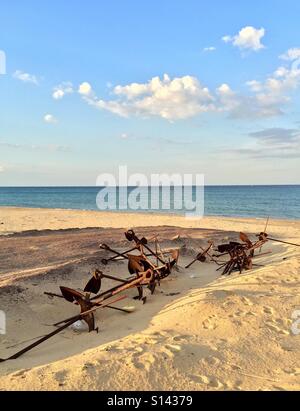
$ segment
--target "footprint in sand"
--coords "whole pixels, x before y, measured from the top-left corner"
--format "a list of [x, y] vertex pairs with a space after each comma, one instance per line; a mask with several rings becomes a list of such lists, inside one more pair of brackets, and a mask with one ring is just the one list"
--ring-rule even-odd
[[94, 367], [94, 364], [88, 362], [84, 364], [82, 368], [84, 369], [82, 370], [86, 370], [90, 369]]
[[253, 306], [253, 305], [252, 301], [248, 298], [243, 296], [242, 298], [241, 296], [241, 302], [245, 305], [249, 306]]
[[135, 343], [139, 344], [140, 345], [144, 344], [149, 345], [154, 345], [161, 341], [161, 340], [165, 339], [165, 335], [159, 332], [153, 332], [155, 333], [144, 334], [136, 339], [135, 338]]
[[266, 314], [272, 315], [274, 312], [274, 311], [271, 307], [265, 306], [263, 308], [263, 312]]
[[246, 316], [254, 316], [255, 318], [256, 314], [256, 313], [252, 311], [248, 311], [247, 313], [246, 311]]
[[214, 322], [212, 322], [209, 318], [207, 319], [202, 322], [203, 328], [210, 330], [213, 330], [217, 328], [217, 324]]
[[211, 356], [211, 357], [206, 358], [205, 357], [204, 362], [212, 366], [214, 366], [220, 364], [220, 359], [216, 357]]
[[144, 344], [149, 345], [155, 345], [160, 341], [156, 338], [147, 337], [146, 339], [145, 337]]
[[224, 385], [222, 382], [217, 379], [218, 378], [212, 377], [214, 378], [211, 378], [209, 385], [212, 387], [217, 389], [221, 389]]
[[241, 369], [241, 367], [237, 365], [231, 365], [230, 368], [235, 371], [240, 371]]
[[167, 337], [169, 336], [169, 332], [167, 331], [157, 331], [150, 334], [148, 334], [152, 336], [151, 337], [156, 339], [156, 341], [163, 340]]
[[283, 335], [289, 335], [290, 333], [290, 332], [277, 326], [274, 322], [271, 321], [266, 323], [267, 327], [272, 331], [276, 332]]
[[246, 317], [256, 316], [256, 314], [252, 311], [243, 311], [239, 309], [234, 313], [230, 315], [229, 314], [229, 318], [232, 318], [236, 320], [235, 323], [238, 322], [242, 324], [242, 322], [238, 319]]
[[178, 335], [180, 336], [175, 336], [173, 337], [173, 341], [187, 341], [191, 339], [192, 337], [189, 335]]
[[151, 334], [155, 337], [164, 337], [164, 334], [161, 332], [157, 331], [155, 332], [154, 332]]
[[151, 367], [156, 361], [156, 357], [152, 353], [146, 352], [138, 357], [138, 359], [133, 358], [132, 364], [138, 369], [144, 369], [148, 372], [149, 372]]
[[[135, 351], [131, 354], [131, 358], [135, 361], [138, 362], [138, 360], [144, 352], [145, 351], [143, 347], [137, 346], [139, 347], [136, 347], [131, 351]], [[130, 355], [129, 352], [128, 354]]]
[[218, 342], [217, 343], [218, 347], [221, 346], [221, 347], [229, 343], [229, 339], [225, 338], [220, 338]]
[[234, 306], [236, 304], [235, 301], [230, 300], [226, 300], [223, 304], [222, 302], [222, 307], [226, 308], [232, 306]]
[[198, 383], [208, 385], [210, 382], [209, 378], [207, 376], [203, 375], [190, 375], [189, 377], [194, 381]]
[[135, 354], [139, 354], [145, 351], [144, 350], [141, 346], [137, 346], [135, 347], [134, 348]]
[[235, 312], [235, 316], [240, 317], [244, 317], [246, 314], [246, 312], [239, 309]]
[[205, 375], [190, 375], [189, 377], [194, 381], [198, 383], [207, 385], [210, 388], [216, 389], [220, 389], [224, 387], [224, 384], [219, 380], [215, 377], [212, 377], [210, 378]]
[[188, 375], [188, 379], [189, 378], [193, 381], [197, 383], [203, 383], [202, 379], [200, 379], [202, 378], [196, 375]]
[[294, 352], [298, 351], [297, 348], [289, 345], [283, 344], [282, 346], [281, 344], [281, 348], [283, 351], [290, 352]]
[[275, 318], [274, 320], [276, 323], [277, 324], [280, 326], [284, 327], [285, 325], [285, 323], [283, 319], [279, 318]]
[[238, 320], [234, 320], [233, 323], [239, 327], [241, 327], [244, 323], [242, 321]]
[[290, 376], [299, 376], [300, 374], [300, 368], [296, 367], [298, 368], [282, 369], [281, 370], [281, 371]]
[[181, 351], [182, 347], [179, 345], [171, 344], [167, 344], [165, 347], [171, 351], [171, 352], [176, 353]]
[[59, 386], [63, 386], [65, 382], [66, 376], [67, 378], [68, 373], [65, 369], [64, 371], [59, 371], [54, 374], [54, 378], [58, 383]]

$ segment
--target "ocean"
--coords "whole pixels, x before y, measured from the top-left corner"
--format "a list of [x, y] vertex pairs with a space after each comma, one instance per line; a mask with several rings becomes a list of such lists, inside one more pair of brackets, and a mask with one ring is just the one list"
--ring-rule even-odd
[[[211, 215], [228, 216], [253, 217], [264, 218], [268, 216], [275, 218], [290, 219], [300, 219], [300, 185], [244, 185], [242, 186], [206, 186], [204, 190], [204, 214], [207, 216]], [[64, 209], [97, 210], [96, 197], [101, 187], [0, 187], [0, 206], [32, 207], [43, 208]], [[164, 210], [160, 205], [158, 210], [149, 210], [149, 212], [178, 213], [186, 213], [185, 209], [175, 210], [171, 200], [171, 206], [169, 210]], [[149, 189], [144, 188], [142, 192], [142, 197], [147, 195]], [[134, 188], [133, 187], [128, 189], [129, 194]], [[145, 212], [145, 210], [136, 210], [136, 213], [140, 211]]]

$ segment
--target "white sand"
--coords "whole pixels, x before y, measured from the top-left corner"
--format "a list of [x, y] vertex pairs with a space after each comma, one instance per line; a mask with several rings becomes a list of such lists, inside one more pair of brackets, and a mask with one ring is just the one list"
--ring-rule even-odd
[[[244, 273], [221, 278], [213, 264], [203, 264], [197, 263], [188, 270], [182, 270], [166, 280], [144, 306], [133, 300], [126, 300], [118, 305], [136, 305], [136, 312], [127, 315], [108, 310], [99, 312], [96, 318], [102, 332], [78, 335], [68, 330], [17, 360], [0, 364], [0, 389], [67, 390], [156, 390], [214, 390], [253, 389], [270, 390], [287, 389], [298, 390], [300, 386], [300, 335], [294, 335], [291, 331], [293, 310], [300, 310], [299, 279], [299, 248], [269, 242], [265, 247], [274, 253], [260, 258], [258, 262], [267, 264]], [[0, 208], [0, 231], [5, 234], [27, 230], [62, 229], [81, 227], [104, 227], [171, 226], [224, 230], [224, 238], [229, 231], [256, 233], [263, 230], [264, 220], [251, 219], [211, 217], [196, 221], [189, 220], [176, 216], [142, 215], [56, 210]], [[0, 336], [0, 358], [11, 354], [24, 346], [18, 344], [32, 335], [39, 335], [51, 331], [46, 324], [76, 313], [76, 308], [63, 301], [49, 300], [41, 293], [45, 290], [56, 291], [59, 284], [81, 287], [87, 276], [86, 267], [81, 267], [60, 279], [59, 274], [18, 280], [13, 284], [24, 289], [24, 298], [14, 300], [15, 294], [0, 295], [0, 303], [5, 304], [13, 325], [19, 324], [7, 336]], [[300, 243], [300, 222], [271, 220], [268, 231], [271, 236]], [[126, 264], [119, 264], [119, 269], [126, 275]], [[184, 257], [179, 264], [184, 265], [191, 257]], [[116, 270], [115, 265], [107, 270], [113, 274]], [[181, 294], [173, 296], [165, 295], [177, 292]]]

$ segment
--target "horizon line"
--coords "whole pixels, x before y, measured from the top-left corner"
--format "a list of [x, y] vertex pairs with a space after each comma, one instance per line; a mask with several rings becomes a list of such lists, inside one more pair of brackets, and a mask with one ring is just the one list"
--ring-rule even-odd
[[[126, 187], [130, 188], [145, 187], [170, 187], [166, 185], [160, 185], [138, 186], [140, 185], [132, 186], [126, 186], [118, 185], [114, 186], [82, 185], [29, 185], [13, 186], [8, 185], [6, 186], [0, 186], [0, 190], [2, 188], [95, 188], [112, 187], [121, 188]], [[262, 186], [300, 186], [300, 183], [287, 183], [273, 184], [267, 183], [265, 184], [204, 184], [204, 187], [231, 187], [248, 186], [253, 187], [253, 186], [257, 187]], [[196, 187], [196, 185], [191, 185], [186, 187]], [[177, 186], [171, 185], [169, 186], [176, 187], [183, 187], [176, 185]]]

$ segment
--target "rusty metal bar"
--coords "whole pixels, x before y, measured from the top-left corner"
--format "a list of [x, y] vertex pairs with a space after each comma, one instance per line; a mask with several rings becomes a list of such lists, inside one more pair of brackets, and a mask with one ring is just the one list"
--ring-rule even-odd
[[[101, 305], [96, 303], [96, 306], [91, 309], [79, 314], [71, 319], [66, 323], [62, 326], [48, 334], [42, 337], [42, 338], [26, 347], [9, 357], [5, 359], [0, 358], [0, 362], [5, 362], [5, 361], [19, 358], [21, 355], [27, 352], [54, 336], [68, 327], [78, 320], [82, 319], [85, 316], [95, 311], [100, 308], [103, 308], [110, 303], [105, 304]], [[123, 296], [111, 302], [112, 303], [119, 301], [122, 299], [126, 298], [126, 296]]]

